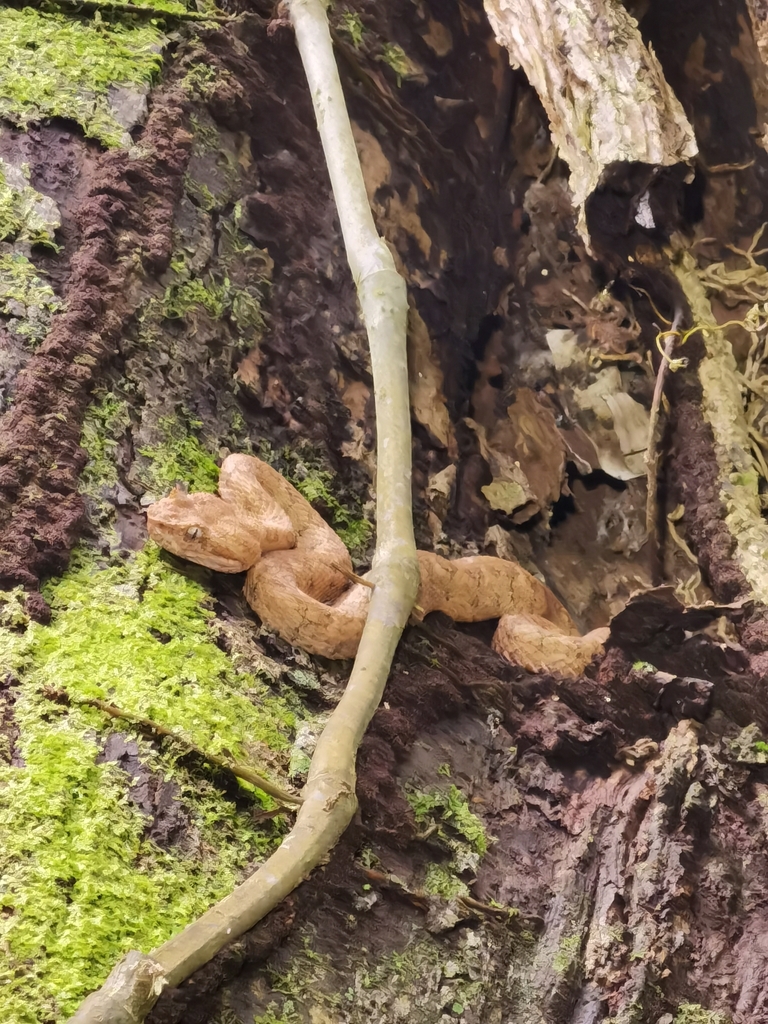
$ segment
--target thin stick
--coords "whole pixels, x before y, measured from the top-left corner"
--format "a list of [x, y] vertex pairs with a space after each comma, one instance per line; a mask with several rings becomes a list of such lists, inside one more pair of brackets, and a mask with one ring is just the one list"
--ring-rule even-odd
[[658, 585], [661, 576], [658, 552], [659, 547], [657, 522], [658, 518], [657, 500], [659, 463], [660, 459], [658, 446], [659, 436], [658, 426], [660, 418], [662, 398], [671, 355], [675, 345], [679, 338], [679, 329], [683, 314], [682, 309], [677, 307], [671, 326], [665, 333], [667, 338], [663, 351], [663, 357], [657, 373], [650, 415], [649, 435], [645, 458], [647, 480], [646, 531], [651, 553], [651, 569], [654, 585]]
[[170, 738], [208, 763], [222, 769], [232, 775], [255, 786], [281, 802], [296, 805], [303, 803], [303, 798], [287, 791], [255, 772], [247, 766], [233, 762], [204, 750], [184, 736], [153, 720], [139, 716], [97, 698], [80, 698], [74, 699], [64, 690], [45, 689], [42, 694], [48, 699], [60, 704], [95, 707], [113, 718], [123, 720], [137, 726], [144, 731], [166, 738]]

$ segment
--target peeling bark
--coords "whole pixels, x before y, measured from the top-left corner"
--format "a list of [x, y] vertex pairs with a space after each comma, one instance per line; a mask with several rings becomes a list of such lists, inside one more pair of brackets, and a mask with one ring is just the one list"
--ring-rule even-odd
[[698, 152], [693, 131], [678, 99], [673, 93], [652, 50], [645, 47], [634, 18], [614, 0], [486, 0], [486, 10], [499, 42], [508, 48], [513, 65], [521, 66], [537, 92], [548, 115], [553, 139], [570, 170], [570, 188], [579, 216], [579, 229], [586, 240], [588, 235], [584, 206], [607, 168], [616, 163], [640, 163], [661, 167], [690, 162]]

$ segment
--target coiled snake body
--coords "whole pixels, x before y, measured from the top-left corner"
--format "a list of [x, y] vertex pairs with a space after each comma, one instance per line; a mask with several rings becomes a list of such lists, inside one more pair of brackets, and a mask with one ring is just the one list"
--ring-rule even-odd
[[[174, 554], [221, 572], [247, 572], [244, 595], [264, 624], [286, 640], [311, 653], [334, 659], [355, 657], [366, 616], [370, 587], [350, 581], [353, 567], [347, 549], [335, 532], [286, 479], [260, 458], [234, 453], [222, 462], [218, 496], [206, 493], [187, 494], [177, 490], [149, 507], [147, 519], [149, 537]], [[601, 647], [608, 630], [596, 630], [581, 638], [568, 613], [549, 589], [514, 562], [484, 555], [451, 560], [423, 551], [418, 553], [421, 577], [416, 616], [440, 610], [456, 621], [472, 622], [499, 618], [492, 645], [503, 657], [532, 671], [544, 669], [570, 675], [579, 674]]]

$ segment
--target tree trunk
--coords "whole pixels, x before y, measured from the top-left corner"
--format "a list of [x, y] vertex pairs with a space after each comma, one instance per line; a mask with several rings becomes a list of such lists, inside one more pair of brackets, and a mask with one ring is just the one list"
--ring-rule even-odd
[[[336, 53], [375, 224], [407, 280], [416, 546], [451, 557], [478, 551], [515, 559], [545, 580], [585, 631], [611, 623], [607, 654], [576, 679], [527, 674], [492, 653], [493, 622], [459, 627], [436, 615], [405, 630], [385, 694], [357, 757], [358, 814], [325, 864], [259, 925], [158, 1001], [151, 1022], [418, 1021], [699, 1024], [768, 1021], [768, 959], [763, 948], [768, 738], [764, 491], [767, 485], [763, 226], [768, 198], [766, 19], [758, 2], [497, 1], [354, 3], [330, 9]], [[20, 1024], [65, 1021], [128, 949], [155, 950], [264, 863], [293, 824], [290, 811], [182, 745], [83, 703], [97, 699], [184, 735], [197, 750], [246, 764], [279, 787], [302, 788], [315, 741], [345, 687], [350, 665], [309, 657], [263, 629], [241, 596], [242, 578], [209, 572], [147, 546], [143, 509], [177, 483], [213, 492], [221, 459], [230, 452], [257, 453], [289, 477], [347, 542], [360, 572], [371, 564], [376, 431], [370, 362], [308, 90], [290, 26], [267, 4], [224, 3], [230, 21], [200, 22], [170, 0], [158, 11], [44, 14], [31, 7], [4, 9], [0, 155], [0, 640], [0, 818], [3, 895], [0, 1018]], [[595, 104], [621, 131], [575, 137], [568, 124], [600, 97], [581, 60], [621, 67], [624, 42], [653, 85]], [[646, 451], [660, 351], [671, 340], [667, 372], [654, 460], [657, 545], [646, 543]], [[596, 27], [569, 45], [575, 9]], [[638, 150], [637, 123], [659, 131]], [[663, 335], [679, 309], [680, 335]]]

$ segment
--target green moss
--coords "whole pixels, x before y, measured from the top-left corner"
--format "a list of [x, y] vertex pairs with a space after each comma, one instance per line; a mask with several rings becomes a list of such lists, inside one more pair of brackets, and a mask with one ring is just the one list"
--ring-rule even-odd
[[575, 934], [562, 939], [553, 958], [552, 964], [554, 971], [558, 974], [563, 975], [568, 974], [571, 969], [577, 961], [581, 950], [582, 942], [581, 936]]
[[0, 628], [15, 629], [26, 626], [29, 621], [25, 606], [25, 592], [21, 586], [5, 591], [0, 591]]
[[205, 100], [209, 99], [215, 90], [217, 82], [229, 76], [225, 70], [216, 69], [209, 64], [199, 60], [191, 64], [180, 85], [189, 96]]
[[85, 415], [80, 443], [88, 455], [88, 461], [81, 477], [81, 489], [88, 493], [92, 493], [103, 486], [115, 486], [118, 481], [116, 455], [119, 442], [130, 424], [130, 418], [127, 402], [111, 392], [104, 392], [90, 406]]
[[636, 661], [632, 667], [634, 671], [645, 674], [655, 674], [657, 670], [655, 666], [650, 663], [643, 661]]
[[[198, 439], [188, 431], [180, 418], [176, 416], [164, 416], [157, 422], [162, 442], [139, 449], [139, 453], [150, 460], [150, 466], [141, 472], [144, 482], [152, 489], [163, 492], [178, 482], [185, 482], [192, 491], [216, 492], [218, 483], [219, 469], [211, 454], [205, 450]], [[189, 424], [193, 430], [202, 426], [200, 421], [190, 419]]]
[[456, 874], [448, 865], [433, 863], [427, 866], [424, 883], [424, 890], [429, 894], [441, 896], [448, 899], [470, 895], [469, 887]]
[[189, 119], [189, 124], [194, 136], [193, 147], [193, 153], [205, 153], [216, 152], [221, 144], [221, 137], [212, 119], [204, 114], [203, 119], [195, 113], [191, 113]]
[[336, 481], [334, 474], [322, 467], [316, 454], [306, 445], [292, 449], [287, 447], [276, 453], [264, 443], [258, 453], [263, 460], [272, 463], [322, 515], [328, 519], [336, 532], [355, 558], [364, 555], [373, 534], [373, 526], [364, 516], [359, 505], [355, 507], [352, 503], [343, 503], [333, 492]]
[[188, 195], [194, 200], [195, 204], [205, 211], [210, 212], [216, 209], [218, 204], [217, 199], [206, 184], [198, 181], [187, 173], [184, 178], [184, 188]]
[[357, 552], [364, 549], [369, 542], [373, 529], [369, 521], [363, 518], [356, 518], [349, 509], [342, 505], [329, 489], [334, 477], [331, 473], [318, 470], [309, 470], [303, 479], [298, 479], [295, 484], [297, 489], [307, 501], [314, 505], [320, 505], [329, 514], [333, 527], [350, 551]]
[[361, 19], [358, 13], [350, 10], [344, 10], [341, 15], [341, 23], [342, 29], [349, 37], [355, 49], [359, 49], [362, 43], [364, 31], [364, 27]]
[[410, 63], [404, 50], [399, 45], [390, 43], [383, 43], [381, 51], [381, 60], [389, 66], [395, 72], [398, 87], [401, 85], [403, 77], [407, 76], [410, 70]]
[[406, 795], [414, 813], [414, 817], [419, 824], [430, 824], [439, 820], [465, 840], [475, 853], [481, 856], [487, 852], [488, 839], [484, 826], [478, 817], [470, 811], [466, 797], [455, 785], [451, 785], [446, 791], [436, 789], [429, 792], [409, 791]]
[[[241, 330], [249, 332], [263, 330], [265, 323], [261, 305], [261, 296], [258, 291], [261, 282], [256, 279], [253, 289], [235, 286], [226, 275], [220, 284], [208, 275], [205, 280], [198, 278], [192, 278], [169, 285], [166, 289], [160, 312], [161, 316], [167, 319], [182, 319], [190, 317], [196, 310], [203, 309], [213, 320], [228, 316]], [[177, 256], [171, 267], [178, 273], [183, 272], [185, 265], [182, 257]], [[249, 337], [248, 345], [253, 341]]]
[[63, 688], [74, 698], [99, 697], [184, 733], [203, 748], [253, 762], [268, 748], [286, 759], [294, 720], [284, 703], [251, 674], [237, 672], [218, 644], [203, 588], [170, 568], [152, 545], [130, 562], [105, 565], [83, 558], [62, 579], [45, 588], [54, 613], [50, 627], [30, 625], [25, 633], [0, 630], [0, 659], [21, 678], [13, 713], [20, 731], [17, 748], [24, 766], [0, 765], [0, 864], [5, 912], [0, 921], [0, 1020], [23, 1024], [66, 1019], [89, 989], [98, 986], [121, 954], [131, 948], [152, 949], [233, 888], [248, 865], [263, 858], [278, 840], [282, 827], [273, 821], [256, 830], [249, 814], [236, 811], [203, 776], [194, 778], [177, 763], [178, 750], [156, 748], [137, 736], [140, 761], [154, 773], [174, 781], [190, 824], [184, 850], [161, 850], [145, 837], [146, 819], [128, 799], [130, 780], [114, 763], [97, 763], [102, 734], [116, 729], [99, 711], [74, 706], [68, 711], [42, 697], [43, 688]]
[[674, 1024], [730, 1024], [731, 1017], [721, 1012], [705, 1010], [700, 1004], [684, 1003], [679, 1006], [674, 1019]]
[[[30, 184], [30, 175], [28, 166], [16, 167], [0, 159], [0, 241], [22, 241], [58, 249], [54, 239], [55, 230], [60, 226], [59, 210], [53, 200], [36, 191]], [[17, 267], [4, 267], [3, 276], [12, 275], [16, 280], [22, 271]], [[0, 68], [2, 67], [2, 39], [0, 39]], [[0, 30], [2, 23], [3, 10], [0, 10]], [[2, 83], [2, 73], [0, 69], [0, 84]], [[2, 98], [0, 98], [0, 112], [2, 109]], [[15, 258], [6, 255], [6, 260]]]
[[42, 12], [26, 7], [20, 10], [8, 8], [0, 9], [0, 116], [22, 127], [45, 118], [60, 117], [76, 121], [89, 137], [97, 139], [109, 146], [120, 145], [125, 131], [112, 115], [108, 100], [109, 88], [115, 84], [150, 84], [161, 67], [163, 36], [157, 28], [145, 23], [126, 26], [118, 22], [104, 23], [97, 13], [93, 20]]
[[205, 283], [199, 279], [192, 279], [168, 286], [163, 299], [162, 315], [168, 319], [176, 319], [183, 318], [191, 311], [197, 308], [203, 308], [213, 319], [218, 319], [223, 316], [226, 304], [225, 291], [224, 287], [213, 282]]
[[47, 334], [53, 314], [64, 307], [58, 299], [50, 286], [39, 277], [33, 264], [21, 254], [0, 255], [0, 312], [11, 317], [8, 327], [11, 332], [25, 339], [32, 345], [38, 344]]
[[296, 1011], [292, 1000], [285, 1000], [280, 1008], [276, 1002], [270, 1003], [265, 1013], [254, 1016], [253, 1020], [253, 1024], [298, 1024], [301, 1019]]

